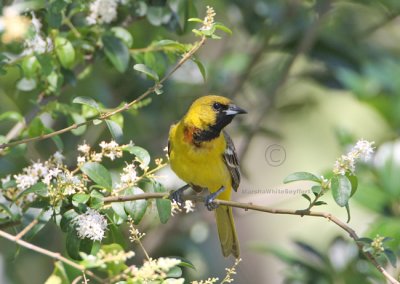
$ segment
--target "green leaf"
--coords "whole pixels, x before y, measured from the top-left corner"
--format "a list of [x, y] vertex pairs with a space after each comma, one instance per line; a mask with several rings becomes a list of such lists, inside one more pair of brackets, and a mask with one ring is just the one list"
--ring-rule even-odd
[[295, 172], [286, 177], [283, 182], [286, 184], [287, 183], [304, 180], [316, 182], [320, 183], [320, 179], [318, 177], [311, 173], [307, 172]]
[[197, 66], [203, 78], [203, 79], [205, 83], [207, 79], [206, 70], [203, 64], [198, 60], [194, 58], [192, 58], [192, 60]]
[[335, 201], [339, 206], [343, 207], [347, 205], [349, 200], [352, 188], [351, 189], [351, 184], [348, 178], [344, 175], [335, 175], [331, 180], [331, 189], [333, 197]]
[[[124, 209], [133, 220], [135, 224], [139, 224], [143, 217], [146, 211], [148, 204], [147, 200], [138, 200], [136, 201], [128, 201], [124, 202]], [[130, 195], [144, 194], [143, 190], [137, 187], [132, 187], [134, 188], [129, 188], [124, 192], [125, 196]]]
[[90, 200], [89, 204], [91, 208], [99, 210], [104, 204], [104, 197], [102, 194], [95, 190], [92, 190], [90, 194]]
[[132, 47], [133, 43], [133, 38], [130, 32], [127, 30], [121, 27], [114, 27], [110, 29], [112, 30], [111, 31], [114, 35], [116, 37], [123, 41], [128, 48]]
[[[171, 215], [171, 203], [169, 199], [156, 199], [156, 205], [160, 221], [163, 224], [167, 223]], [[166, 192], [166, 190], [163, 185], [157, 182], [154, 183], [154, 188], [155, 192]]]
[[227, 27], [220, 23], [215, 23], [214, 25], [215, 29], [218, 29], [230, 35], [232, 35], [232, 30], [231, 30]]
[[318, 201], [314, 203], [315, 206], [326, 205], [327, 203], [323, 201]]
[[128, 215], [126, 213], [124, 207], [124, 203], [122, 202], [113, 202], [111, 205], [112, 210], [113, 208], [114, 213], [120, 217], [124, 220], [127, 220]]
[[46, 10], [46, 14], [45, 12], [47, 22], [52, 29], [56, 29], [58, 30], [62, 23], [62, 18], [63, 14], [62, 12], [68, 3], [68, 1], [62, 0], [53, 0], [51, 1], [46, 1], [47, 5]]
[[40, 196], [46, 197], [48, 193], [47, 185], [41, 182], [38, 182], [29, 188], [19, 194], [17, 198], [18, 199], [22, 196], [26, 195], [30, 193], [34, 193]]
[[89, 97], [81, 96], [77, 97], [75, 97], [72, 102], [73, 103], [86, 105], [92, 108], [98, 110], [96, 111], [100, 111], [100, 109], [98, 103], [93, 99]]
[[87, 162], [81, 167], [81, 171], [84, 173], [92, 180], [97, 184], [107, 189], [111, 189], [112, 185], [112, 181], [111, 176], [108, 170], [102, 165], [96, 162]]
[[79, 252], [80, 252], [80, 248], [81, 240], [77, 235], [77, 234], [76, 230], [71, 227], [70, 228], [67, 233], [66, 242], [66, 247], [68, 255], [73, 259], [78, 260], [82, 259], [81, 258]]
[[134, 70], [141, 72], [145, 74], [149, 77], [155, 81], [159, 82], [159, 77], [157, 73], [155, 71], [143, 64], [135, 64], [133, 68], [134, 68]]
[[177, 278], [182, 276], [182, 269], [180, 267], [176, 266], [172, 268], [167, 272], [167, 277]]
[[122, 150], [127, 151], [131, 154], [135, 155], [141, 162], [143, 166], [143, 167], [147, 167], [149, 165], [150, 161], [150, 156], [149, 152], [145, 149], [141, 147], [137, 146], [129, 145]]
[[392, 250], [388, 249], [384, 249], [384, 253], [386, 257], [394, 268], [396, 268], [397, 261], [397, 257]]
[[190, 18], [186, 21], [190, 22], [194, 22], [203, 23], [203, 20], [199, 18]]
[[29, 79], [24, 77], [25, 78], [22, 78], [18, 81], [16, 86], [18, 90], [29, 92], [27, 91], [31, 91], [35, 89], [37, 84], [36, 85], [36, 80], [32, 78]]
[[311, 203], [311, 198], [306, 194], [302, 194], [302, 197], [306, 199]]
[[19, 113], [15, 111], [7, 111], [0, 114], [0, 121], [4, 120], [21, 121], [23, 120], [23, 116]]
[[362, 242], [360, 243], [369, 245], [374, 241], [370, 238], [362, 237], [363, 238], [359, 238], [358, 237], [357, 242]]
[[351, 219], [350, 208], [348, 202], [345, 206], [347, 214], [347, 221], [345, 222], [349, 223]]
[[104, 46], [104, 50], [107, 57], [118, 71], [122, 73], [125, 72], [129, 64], [130, 57], [128, 48], [127, 47], [120, 39], [114, 36], [110, 35], [106, 35], [102, 37], [102, 41]]
[[358, 181], [357, 176], [353, 175], [347, 173], [346, 175], [349, 180], [351, 184], [351, 192], [350, 197], [352, 197], [355, 193], [357, 191], [358, 185]]
[[63, 232], [67, 232], [70, 228], [72, 220], [79, 215], [74, 209], [70, 209], [64, 213], [63, 214], [60, 221], [60, 227]]
[[322, 189], [323, 188], [319, 185], [315, 185], [314, 187], [313, 185], [311, 189], [314, 195], [317, 196], [321, 193]]
[[36, 57], [38, 60], [40, 64], [41, 68], [41, 72], [40, 72], [42, 76], [47, 76], [54, 71], [54, 69], [53, 67], [55, 62], [52, 59], [51, 55], [46, 53], [44, 54], [40, 54], [36, 55]]
[[36, 57], [34, 56], [30, 56], [25, 58], [24, 58], [21, 65], [23, 71], [26, 78], [30, 78], [36, 75], [40, 68], [40, 64]]
[[73, 46], [72, 43], [65, 38], [61, 37], [56, 37], [55, 42], [55, 50], [58, 58], [60, 62], [63, 67], [69, 69], [74, 65], [75, 59], [75, 51]]
[[113, 138], [118, 142], [119, 142], [122, 140], [123, 136], [123, 131], [120, 125], [114, 121], [110, 120], [105, 120], [105, 121], [110, 132]]
[[90, 199], [90, 195], [83, 193], [78, 193], [74, 195], [73, 194], [72, 200], [72, 204], [76, 207], [80, 206], [78, 205], [81, 204], [86, 204], [89, 199]]
[[196, 269], [193, 263], [188, 260], [185, 258], [177, 256], [171, 256], [171, 258], [178, 259], [181, 261], [178, 265], [178, 266], [191, 268], [192, 269], [196, 270]]

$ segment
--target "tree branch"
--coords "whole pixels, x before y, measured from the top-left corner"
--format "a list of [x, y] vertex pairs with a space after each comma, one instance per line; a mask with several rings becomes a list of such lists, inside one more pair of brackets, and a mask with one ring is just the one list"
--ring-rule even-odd
[[85, 125], [88, 125], [92, 123], [96, 120], [105, 120], [114, 115], [121, 112], [125, 111], [129, 109], [134, 105], [148, 96], [153, 93], [167, 80], [188, 60], [189, 60], [206, 41], [206, 37], [202, 36], [200, 40], [194, 44], [192, 48], [186, 53], [184, 55], [179, 61], [160, 81], [155, 83], [155, 85], [151, 87], [136, 99], [128, 103], [121, 107], [109, 112], [101, 114], [100, 115], [81, 123], [71, 125], [67, 127], [47, 134], [29, 138], [23, 139], [17, 141], [6, 143], [0, 144], [0, 150], [5, 148], [28, 143], [41, 140], [47, 139], [70, 131]]
[[14, 236], [4, 231], [0, 230], [0, 236], [13, 242], [28, 249], [35, 251], [41, 254], [45, 255], [62, 262], [82, 272], [83, 273], [85, 273], [94, 279], [101, 283], [104, 281], [93, 273], [93, 272], [85, 270], [85, 267], [77, 263], [73, 262], [73, 261], [62, 256], [60, 253], [51, 251], [37, 246], [23, 240], [17, 238], [17, 236]]
[[[214, 202], [219, 205], [228, 206], [243, 209], [246, 211], [250, 210], [274, 214], [287, 215], [308, 216], [324, 218], [334, 223], [348, 233], [351, 238], [355, 241], [359, 249], [365, 256], [383, 275], [391, 284], [400, 284], [400, 282], [392, 276], [378, 263], [376, 259], [371, 253], [363, 251], [363, 244], [357, 241], [359, 238], [357, 234], [352, 228], [330, 213], [306, 210], [276, 209], [258, 205], [255, 205], [251, 203], [243, 203], [232, 201], [215, 199]], [[104, 198], [104, 202], [107, 203], [128, 201], [141, 200], [156, 199], [158, 198], [165, 199], [169, 198], [169, 194], [163, 193], [143, 193], [145, 194], [130, 195], [126, 196], [108, 197]], [[204, 202], [204, 197], [199, 195], [184, 196], [184, 200], [191, 200], [199, 202]]]

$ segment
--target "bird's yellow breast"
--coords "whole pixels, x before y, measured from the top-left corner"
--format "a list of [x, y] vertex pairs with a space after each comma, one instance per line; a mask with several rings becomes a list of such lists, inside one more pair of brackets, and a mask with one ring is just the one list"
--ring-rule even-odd
[[223, 154], [226, 147], [226, 143], [223, 134], [216, 138], [208, 142], [203, 142], [198, 146], [194, 145], [190, 140], [191, 137], [186, 136], [182, 125], [180, 123], [171, 127], [169, 138], [170, 142], [170, 165], [174, 172], [183, 180], [188, 183], [202, 187], [207, 188], [210, 192], [214, 192], [223, 186], [227, 189], [225, 194], [229, 195], [231, 187], [231, 179], [230, 174], [223, 160]]

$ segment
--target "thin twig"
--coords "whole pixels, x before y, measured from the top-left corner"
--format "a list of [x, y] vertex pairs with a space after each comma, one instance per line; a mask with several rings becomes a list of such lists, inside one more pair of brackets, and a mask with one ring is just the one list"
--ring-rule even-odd
[[41, 254], [45, 255], [62, 262], [82, 272], [83, 273], [85, 273], [102, 284], [103, 280], [97, 276], [92, 272], [87, 270], [85, 270], [85, 267], [66, 258], [61, 255], [60, 253], [51, 251], [37, 246], [23, 240], [17, 238], [17, 237], [10, 234], [4, 231], [0, 230], [0, 236], [28, 249], [35, 251]]
[[20, 239], [28, 232], [38, 223], [38, 219], [36, 218], [21, 231], [15, 236], [15, 239], [18, 240]]
[[[247, 203], [243, 203], [231, 201], [215, 199], [214, 203], [221, 205], [244, 209], [245, 210], [251, 210], [274, 214], [305, 216], [320, 217], [331, 221], [348, 233], [351, 238], [355, 241], [359, 249], [366, 257], [384, 276], [391, 284], [400, 284], [397, 280], [386, 271], [377, 261], [371, 253], [362, 251], [363, 246], [359, 241], [358, 243], [359, 238], [356, 232], [349, 226], [347, 224], [331, 214], [327, 212], [321, 212], [306, 210], [277, 209]], [[142, 194], [104, 198], [104, 202], [107, 203], [128, 201], [141, 200], [145, 200], [157, 198], [168, 198], [168, 193], [145, 193]], [[197, 195], [184, 196], [184, 200], [193, 200], [199, 202], [204, 202], [204, 197]]]
[[186, 61], [190, 59], [205, 42], [207, 37], [203, 36], [199, 41], [195, 43], [191, 50], [187, 52], [175, 66], [162, 79], [137, 98], [129, 103], [126, 104], [112, 111], [105, 113], [81, 123], [71, 125], [67, 127], [47, 134], [29, 138], [23, 139], [16, 141], [8, 143], [4, 143], [0, 145], [0, 149], [2, 149], [18, 145], [46, 139], [53, 137], [57, 135], [65, 133], [85, 125], [92, 123], [96, 120], [105, 120], [112, 116], [116, 114], [127, 110], [137, 103], [153, 93], [158, 89], [160, 85], [170, 78]]

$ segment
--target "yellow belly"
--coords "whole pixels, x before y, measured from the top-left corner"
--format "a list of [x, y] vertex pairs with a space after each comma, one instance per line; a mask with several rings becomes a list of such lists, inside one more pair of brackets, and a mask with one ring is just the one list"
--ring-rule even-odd
[[199, 148], [184, 141], [183, 137], [178, 137], [181, 139], [174, 139], [175, 131], [171, 131], [170, 138], [171, 143], [170, 158], [170, 164], [173, 171], [184, 181], [191, 184], [206, 188], [211, 192], [215, 192], [222, 186], [226, 187], [226, 192], [220, 197], [226, 199], [230, 196], [231, 184], [231, 179], [229, 171], [226, 166], [223, 159], [223, 155], [226, 145], [223, 135], [209, 142], [203, 142]]

